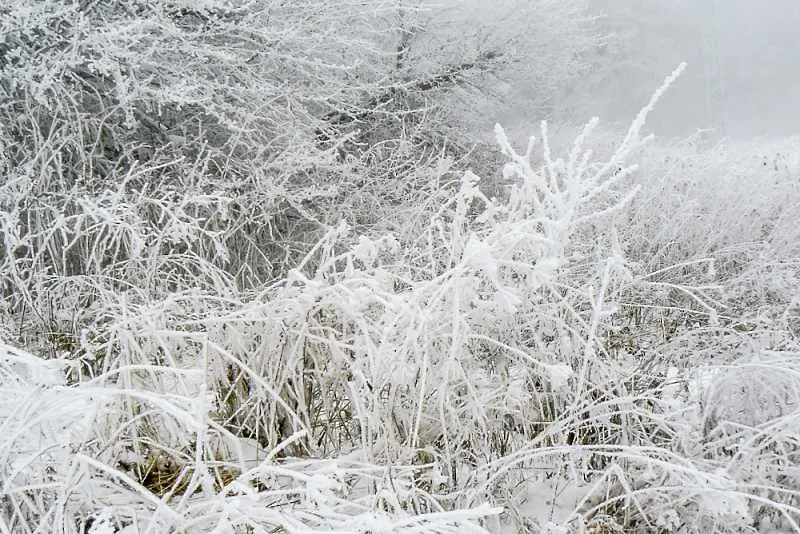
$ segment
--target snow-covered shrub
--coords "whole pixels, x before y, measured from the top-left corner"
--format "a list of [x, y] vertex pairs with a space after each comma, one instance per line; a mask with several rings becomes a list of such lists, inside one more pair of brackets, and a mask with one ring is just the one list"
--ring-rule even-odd
[[[646, 117], [676, 72], [607, 155], [587, 151], [597, 121], [588, 123], [564, 158], [555, 158], [546, 122], [540, 140], [521, 154], [498, 126], [502, 180], [463, 171], [464, 161], [491, 162], [487, 155], [465, 160], [466, 144], [444, 142], [453, 129], [433, 127], [458, 95], [458, 79], [476, 83], [495, 67], [494, 45], [452, 62], [412, 65], [416, 45], [456, 42], [444, 34], [417, 41], [428, 13], [413, 4], [309, 1], [278, 4], [113, 2], [91, 7], [53, 0], [38, 3], [12, 2], [1, 11], [0, 84], [10, 97], [1, 104], [2, 340], [15, 339], [50, 361], [4, 346], [0, 355], [0, 453], [5, 461], [0, 490], [0, 531], [303, 532], [689, 531], [797, 528], [797, 317], [797, 234], [791, 216], [796, 194], [793, 152], [748, 161], [738, 148], [660, 153], [639, 136]], [[395, 21], [403, 48], [386, 47], [385, 21]]]
[[[611, 310], [607, 300], [628, 275], [608, 222], [630, 197], [615, 197], [610, 187], [629, 172], [618, 167], [635, 147], [643, 113], [610, 161], [595, 165], [581, 148], [594, 123], [588, 125], [567, 161], [552, 161], [543, 125], [545, 168], [534, 170], [529, 154], [517, 155], [499, 128], [497, 138], [509, 162], [505, 174], [517, 182], [505, 203], [482, 195], [471, 172], [443, 187], [430, 217], [415, 235], [347, 237], [347, 224], [332, 229], [278, 285], [239, 298], [229, 277], [212, 263], [192, 265], [209, 256], [203, 247], [215, 247], [216, 235], [201, 225], [194, 206], [168, 196], [144, 197], [136, 207], [109, 193], [78, 201], [92, 204], [72, 220], [100, 244], [85, 245], [84, 262], [97, 273], [121, 272], [109, 277], [69, 276], [66, 260], [52, 285], [61, 299], [76, 298], [73, 307], [87, 326], [58, 348], [81, 361], [69, 365], [66, 378], [76, 395], [97, 395], [86, 436], [74, 443], [82, 463], [80, 483], [66, 476], [64, 463], [54, 461], [58, 487], [84, 496], [70, 512], [48, 520], [54, 525], [74, 524], [81, 514], [113, 509], [115, 522], [153, 525], [165, 530], [187, 517], [197, 496], [227, 495], [228, 487], [267, 498], [274, 461], [285, 458], [323, 457], [398, 468], [386, 490], [359, 483], [334, 492], [357, 500], [366, 491], [370, 510], [386, 512], [395, 523], [410, 514], [422, 522], [429, 512], [435, 521], [468, 523], [474, 497], [494, 500], [499, 481], [478, 471], [524, 447], [575, 446], [583, 457], [586, 445], [620, 442], [625, 432], [602, 434], [608, 410], [599, 396], [600, 413], [590, 415], [582, 399], [596, 389], [608, 372], [595, 356], [601, 340], [599, 327]], [[221, 439], [234, 443], [248, 438], [265, 452], [255, 471], [223, 469], [233, 462], [208, 443]], [[183, 270], [174, 274], [162, 262], [164, 242], [172, 246]], [[601, 228], [588, 248], [579, 240], [589, 223]], [[39, 520], [37, 510], [8, 519], [16, 525]], [[61, 494], [41, 495], [41, 510], [58, 505]], [[444, 496], [465, 486], [474, 490], [449, 503]], [[302, 470], [315, 470], [315, 461], [285, 459]], [[124, 251], [121, 257], [92, 256], [99, 251]], [[135, 216], [142, 211], [157, 214], [145, 223]], [[319, 508], [321, 500], [307, 496], [302, 501]], [[150, 276], [137, 262], [158, 267]], [[54, 226], [52, 234], [65, 235], [64, 227]]]
[[[718, 311], [721, 319], [753, 325], [759, 322], [758, 314], [768, 313], [774, 320], [791, 309], [791, 288], [796, 282], [797, 274], [793, 262], [797, 255], [798, 233], [789, 215], [800, 202], [800, 191], [796, 172], [783, 154], [792, 154], [796, 146], [795, 141], [747, 146], [743, 142], [725, 141], [709, 147], [690, 140], [680, 144], [651, 147], [642, 159], [642, 173], [646, 176], [641, 193], [632, 204], [625, 236], [627, 254], [647, 279], [654, 282], [669, 281], [675, 290], [683, 284], [708, 284], [708, 291], [701, 299], [719, 303]], [[688, 308], [700, 314], [710, 313], [699, 301], [677, 298], [669, 304]]]
[[[99, 382], [64, 388], [66, 360], [46, 361], [5, 345], [0, 353], [0, 422], [4, 431], [0, 452], [4, 461], [0, 491], [0, 524], [5, 532], [213, 532], [252, 528], [257, 530], [317, 528], [343, 532], [360, 524], [362, 529], [386, 529], [421, 528], [428, 532], [450, 532], [452, 526], [464, 532], [485, 532], [476, 520], [499, 511], [486, 505], [451, 512], [407, 513], [385, 509], [385, 497], [368, 491], [378, 486], [387, 496], [415, 473], [415, 466], [386, 467], [345, 458], [326, 460], [305, 459], [278, 464], [274, 461], [280, 449], [265, 451], [253, 440], [242, 439], [225, 432], [210, 420], [204, 391], [185, 392], [187, 384], [203, 385], [203, 369], [182, 371], [164, 366], [149, 370], [172, 375], [174, 389], [158, 392], [132, 387], [112, 387]], [[152, 435], [130, 436], [130, 428], [137, 420], [114, 421], [128, 403], [137, 403], [139, 418], [156, 417], [163, 427]], [[163, 430], [172, 426], [178, 439], [170, 446]]]
[[[3, 251], [3, 293], [18, 318], [27, 310], [24, 332], [34, 329], [77, 337], [86, 319], [66, 309], [87, 309], [97, 292], [117, 292], [119, 280], [173, 289], [208, 283], [216, 290], [257, 286], [284, 274], [321, 235], [320, 228], [346, 217], [355, 227], [403, 227], [394, 214], [419, 205], [433, 187], [417, 169], [429, 167], [444, 154], [457, 159], [468, 153], [469, 136], [440, 126], [448, 105], [445, 95], [502, 68], [525, 51], [497, 50], [508, 36], [525, 40], [526, 30], [498, 23], [466, 36], [450, 28], [440, 28], [427, 3], [380, 1], [369, 5], [313, 0], [276, 5], [247, 2], [106, 2], [101, 6], [54, 0], [36, 3], [8, 1], [0, 13], [0, 83], [6, 96], [0, 106], [0, 156]], [[431, 35], [448, 46], [432, 54], [428, 41]], [[583, 45], [565, 38], [564, 51]], [[572, 12], [549, 12], [548, 17], [567, 16]], [[489, 47], [475, 51], [465, 41]], [[167, 273], [157, 281], [147, 273]], [[80, 292], [84, 301], [72, 302]], [[499, 34], [491, 43], [484, 37]]]
[[[639, 170], [621, 185], [640, 184], [641, 190], [617, 219], [619, 239], [631, 273], [631, 282], [620, 295], [620, 305], [606, 333], [608, 354], [640, 361], [640, 371], [654, 386], [650, 392], [684, 417], [682, 426], [671, 418], [671, 440], [662, 444], [699, 463], [698, 469], [707, 469], [715, 463], [725, 465], [725, 475], [749, 508], [744, 520], [718, 519], [726, 529], [745, 528], [778, 529], [780, 524], [796, 529], [796, 500], [792, 493], [794, 468], [783, 469], [796, 464], [796, 442], [787, 436], [796, 432], [797, 335], [795, 330], [798, 242], [797, 229], [786, 216], [800, 199], [791, 158], [797, 143], [791, 140], [763, 144], [725, 141], [712, 145], [698, 137], [675, 145], [651, 145], [641, 154]], [[697, 529], [710, 525], [700, 520]]]
[[[544, 167], [531, 168], [531, 145], [527, 154], [516, 153], [498, 128], [498, 141], [510, 161], [504, 172], [515, 181], [505, 202], [485, 197], [477, 185], [478, 177], [468, 172], [418, 234], [407, 238], [362, 236], [348, 247], [347, 226], [335, 228], [262, 304], [242, 311], [227, 325], [239, 325], [239, 332], [261, 332], [239, 373], [245, 380], [229, 422], [273, 446], [301, 431], [305, 436], [293, 444], [292, 454], [326, 455], [344, 450], [363, 462], [420, 465], [405, 498], [406, 505], [425, 510], [455, 491], [462, 497], [452, 505], [474, 504], [471, 499], [492, 500], [528, 478], [519, 468], [562, 471], [562, 462], [574, 473], [590, 477], [632, 464], [663, 467], [684, 423], [666, 420], [670, 400], [657, 397], [664, 385], [629, 359], [607, 354], [605, 333], [617, 308], [616, 300], [633, 281], [613, 224], [633, 195], [618, 195], [615, 188], [632, 170], [624, 161], [640, 143], [638, 136], [647, 108], [609, 161], [595, 164], [581, 148], [594, 123], [579, 137], [568, 160], [552, 160], [543, 126]], [[706, 491], [706, 476], [695, 470], [690, 483]], [[652, 505], [675, 498], [674, 493], [664, 493]], [[256, 395], [262, 377], [268, 377], [269, 386]], [[684, 477], [667, 469], [666, 474], [687, 483]]]

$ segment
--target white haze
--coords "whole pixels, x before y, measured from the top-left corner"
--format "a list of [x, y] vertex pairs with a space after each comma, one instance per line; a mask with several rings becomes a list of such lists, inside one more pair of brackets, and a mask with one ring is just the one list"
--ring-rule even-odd
[[[694, 133], [698, 128], [711, 127], [720, 135], [737, 138], [795, 135], [800, 124], [800, 107], [796, 103], [800, 88], [800, 3], [795, 0], [629, 0], [607, 0], [596, 4], [598, 11], [607, 14], [606, 23], [615, 28], [636, 28], [637, 35], [626, 48], [628, 55], [619, 75], [594, 87], [591, 101], [596, 113], [603, 113], [604, 118], [623, 121], [634, 112], [665, 73], [682, 61], [688, 61], [688, 68], [680, 82], [665, 99], [650, 121], [650, 128], [663, 134], [684, 135]], [[596, 109], [602, 102], [605, 109]]]

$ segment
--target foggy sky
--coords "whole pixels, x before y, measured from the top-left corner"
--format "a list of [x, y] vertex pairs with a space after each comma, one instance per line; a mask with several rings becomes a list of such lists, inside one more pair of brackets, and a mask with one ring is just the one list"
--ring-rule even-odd
[[664, 77], [683, 60], [689, 63], [684, 76], [662, 102], [649, 124], [652, 130], [667, 135], [688, 135], [701, 128], [712, 127], [720, 134], [733, 137], [782, 136], [800, 133], [800, 0], [609, 0], [605, 7], [611, 26], [632, 28], [637, 34], [630, 39], [631, 47], [618, 75], [600, 82], [589, 104], [595, 106], [595, 113], [612, 120], [628, 120]]

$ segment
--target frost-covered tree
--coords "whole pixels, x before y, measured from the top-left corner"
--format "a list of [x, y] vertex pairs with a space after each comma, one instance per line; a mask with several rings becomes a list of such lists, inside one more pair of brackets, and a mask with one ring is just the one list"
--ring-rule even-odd
[[[304, 252], [319, 228], [344, 218], [365, 228], [375, 224], [390, 225], [402, 206], [417, 206], [430, 190], [424, 169], [444, 155], [459, 158], [470, 152], [470, 133], [457, 118], [478, 101], [490, 101], [499, 79], [524, 70], [542, 82], [534, 90], [545, 102], [558, 84], [573, 75], [572, 65], [587, 41], [591, 29], [574, 16], [582, 1], [555, 10], [551, 1], [503, 3], [502, 10], [488, 11], [475, 1], [429, 5], [421, 1], [378, 0], [370, 3], [315, 0], [287, 2], [239, 0], [94, 2], [12, 0], [0, 10], [0, 89], [3, 93], [0, 111], [3, 183], [0, 198], [7, 215], [0, 228], [5, 244], [2, 254], [6, 296], [17, 312], [23, 302], [42, 310], [57, 279], [125, 281], [153, 289], [202, 284], [254, 287], [281, 274]], [[142, 274], [153, 267], [167, 275], [157, 280]], [[559, 27], [564, 28], [559, 45], [552, 44]]]

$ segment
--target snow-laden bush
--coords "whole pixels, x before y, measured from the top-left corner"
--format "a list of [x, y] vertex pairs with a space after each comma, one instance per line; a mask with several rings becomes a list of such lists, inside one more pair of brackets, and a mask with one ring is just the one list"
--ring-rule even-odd
[[[26, 343], [43, 331], [65, 339], [48, 339], [51, 352], [76, 344], [80, 328], [92, 324], [93, 312], [132, 287], [143, 300], [162, 292], [192, 287], [228, 295], [234, 288], [256, 288], [283, 275], [331, 225], [346, 217], [357, 228], [404, 228], [406, 208], [418, 206], [439, 187], [421, 169], [434, 165], [443, 154], [455, 161], [469, 152], [469, 135], [447, 126], [453, 115], [448, 94], [493, 84], [484, 77], [508, 73], [510, 64], [527, 52], [525, 26], [483, 21], [479, 29], [466, 32], [440, 25], [443, 6], [411, 1], [342, 2], [315, 0], [291, 2], [149, 1], [89, 3], [48, 0], [36, 3], [11, 0], [0, 9], [0, 126], [1, 287], [8, 309], [25, 324], [16, 329]], [[591, 37], [590, 25], [570, 20], [570, 36]], [[565, 37], [558, 54], [584, 46], [586, 42]], [[546, 10], [540, 19], [555, 22], [573, 12]], [[498, 51], [513, 38], [518, 47]]]
[[[414, 169], [428, 197], [397, 211], [399, 233], [340, 222], [301, 253], [282, 279], [243, 290], [225, 264], [232, 248], [221, 232], [237, 207], [226, 191], [172, 190], [169, 181], [129, 191], [136, 167], [116, 187], [70, 190], [65, 214], [58, 198], [39, 195], [21, 210], [23, 179], [8, 181], [3, 198], [16, 202], [6, 216], [4, 268], [21, 304], [3, 309], [3, 335], [17, 334], [30, 309], [44, 325], [76, 323], [73, 336], [44, 331], [56, 357], [48, 362], [4, 346], [0, 367], [1, 450], [7, 465], [0, 496], [0, 531], [255, 532], [558, 532], [687, 531], [798, 528], [796, 456], [797, 345], [784, 333], [780, 346], [763, 344], [772, 332], [761, 323], [730, 322], [723, 314], [727, 294], [715, 256], [661, 257], [638, 246], [659, 230], [661, 213], [638, 204], [643, 192], [653, 208], [670, 199], [669, 181], [660, 196], [630, 159], [642, 156], [644, 119], [678, 72], [673, 73], [608, 157], [597, 160], [585, 147], [597, 121], [590, 122], [563, 159], [552, 155], [545, 122], [540, 141], [520, 154], [497, 127], [507, 189], [487, 197], [476, 174], [456, 171], [448, 160]], [[672, 299], [693, 303], [704, 320], [669, 331], [653, 317], [676, 307]], [[673, 239], [694, 252], [699, 236]], [[716, 351], [730, 352], [711, 362], [702, 358]]]
[[[208, 443], [245, 438], [262, 447], [268, 465], [283, 455], [345, 458], [368, 465], [399, 466], [388, 495], [362, 484], [346, 488], [352, 498], [372, 494], [372, 507], [397, 518], [428, 513], [451, 517], [441, 509], [469, 510], [470, 502], [441, 502], [441, 492], [475, 484], [463, 470], [501, 457], [535, 435], [549, 444], [586, 439], [580, 425], [544, 427], [577, 405], [565, 389], [575, 373], [579, 392], [590, 390], [589, 373], [606, 291], [625, 267], [604, 259], [598, 271], [586, 273], [582, 265], [598, 251], [570, 242], [584, 222], [608, 216], [626, 200], [607, 197], [609, 184], [625, 176], [617, 167], [636, 144], [638, 122], [612, 161], [593, 167], [581, 150], [582, 135], [567, 163], [551, 162], [538, 173], [525, 156], [517, 155], [498, 129], [498, 139], [510, 162], [505, 174], [519, 180], [505, 204], [482, 196], [471, 173], [443, 189], [451, 194], [411, 238], [363, 237], [351, 245], [342, 226], [332, 230], [280, 284], [241, 301], [223, 273], [212, 264], [198, 266], [191, 291], [162, 264], [152, 275], [137, 269], [112, 276], [110, 289], [90, 276], [68, 276], [64, 260], [59, 299], [75, 299], [70, 308], [92, 317], [79, 339], [58, 339], [60, 353], [74, 357], [64, 369], [65, 392], [92, 399], [95, 410], [86, 414], [88, 435], [77, 439], [50, 436], [51, 446], [77, 448], [87, 486], [71, 483], [76, 464], [57, 461], [43, 483], [52, 484], [34, 509], [10, 505], [8, 522], [14, 529], [43, 520], [59, 528], [99, 510], [113, 509], [117, 521], [139, 523], [148, 520], [163, 529], [184, 517], [186, 499], [198, 492], [210, 496], [239, 481], [263, 490], [270, 474], [263, 463], [253, 472], [211, 469], [207, 463], [231, 461]], [[89, 230], [98, 219], [102, 241], [86, 249], [81, 259], [102, 273], [104, 257], [93, 257], [94, 251], [125, 251], [110, 267], [125, 269], [140, 260], [162, 261], [161, 239], [173, 239], [184, 270], [188, 259], [208, 257], [202, 247], [215, 245], [213, 233], [198, 240], [198, 212], [172, 205], [147, 223], [137, 221], [122, 198], [109, 195], [88, 206], [75, 220]], [[63, 511], [62, 492], [86, 494]], [[41, 518], [42, 510], [58, 502], [63, 514]], [[593, 212], [587, 201], [598, 198], [603, 206]], [[130, 502], [124, 513], [115, 507], [122, 498]], [[37, 250], [36, 243], [13, 244]], [[58, 225], [48, 231], [65, 234]]]

